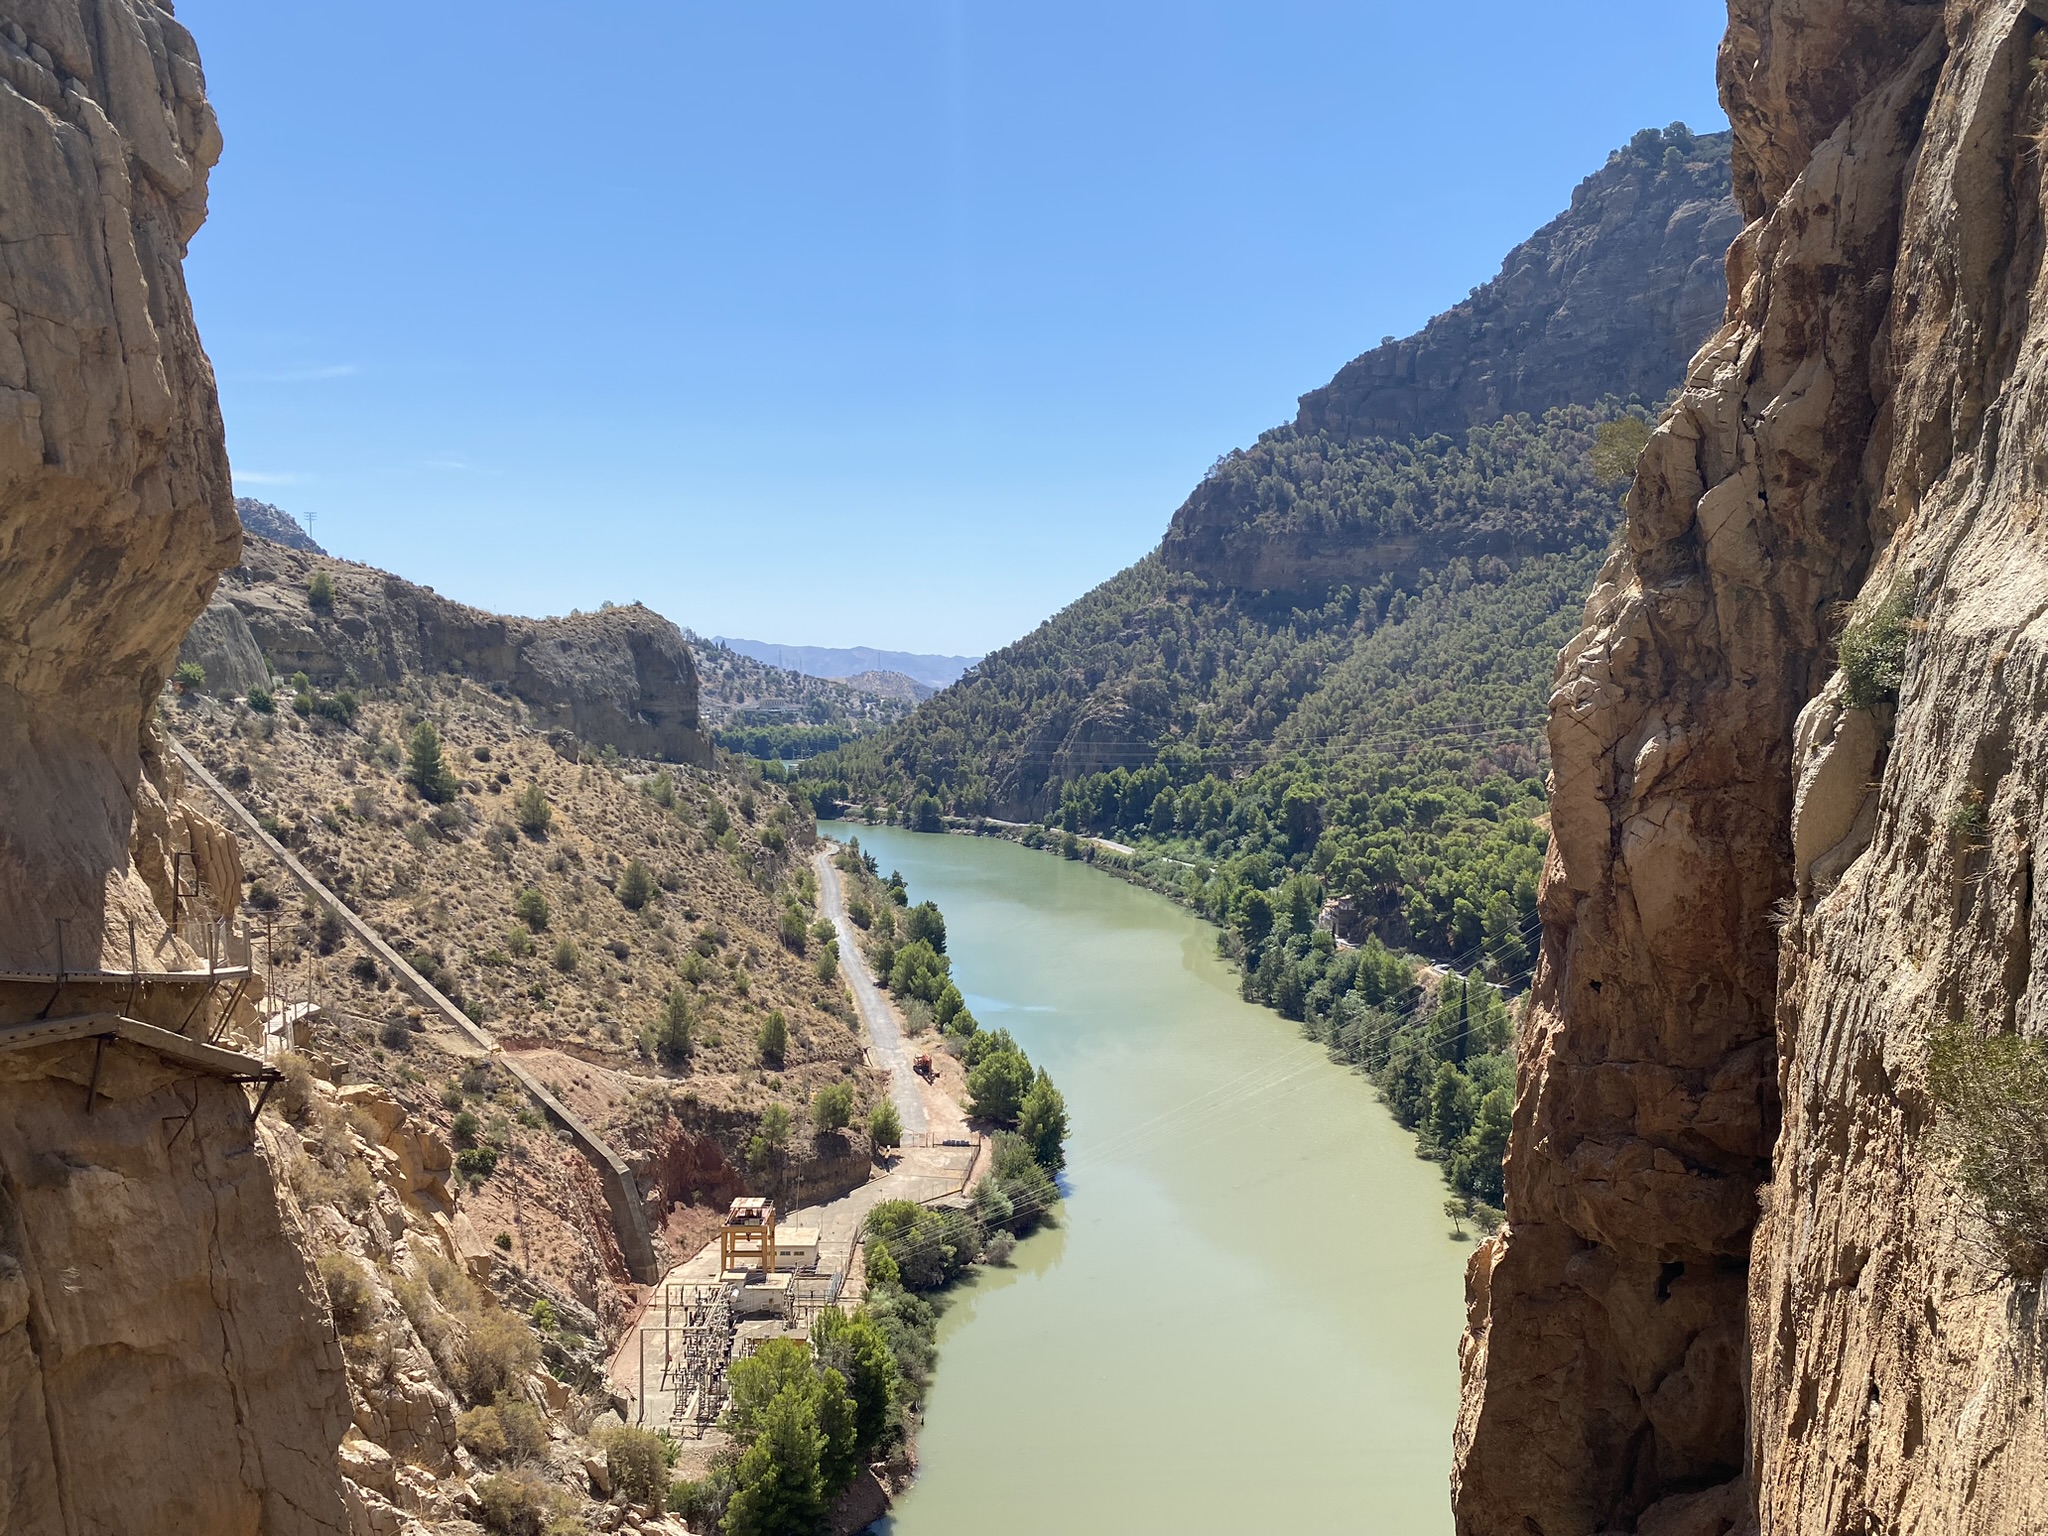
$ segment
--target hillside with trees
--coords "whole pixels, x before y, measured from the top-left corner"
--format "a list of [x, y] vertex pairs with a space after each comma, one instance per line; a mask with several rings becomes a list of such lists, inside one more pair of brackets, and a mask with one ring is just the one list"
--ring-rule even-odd
[[[929, 829], [965, 819], [1103, 861], [1188, 903], [1220, 926], [1249, 998], [1271, 1005], [1378, 1080], [1395, 1112], [1437, 1148], [1462, 1195], [1496, 1200], [1508, 1088], [1505, 1008], [1533, 961], [1536, 885], [1547, 845], [1545, 720], [1555, 660], [1613, 542], [1624, 487], [1658, 406], [1721, 313], [1724, 249], [1738, 225], [1728, 193], [1727, 139], [1673, 128], [1640, 133], [1574, 194], [1571, 209], [1510, 255], [1499, 278], [1404, 342], [1387, 341], [1304, 399], [1296, 420], [1221, 458], [1175, 515], [1161, 547], [981, 663], [894, 728], [817, 757], [804, 776], [816, 804]], [[1417, 959], [1439, 962], [1426, 985]]]

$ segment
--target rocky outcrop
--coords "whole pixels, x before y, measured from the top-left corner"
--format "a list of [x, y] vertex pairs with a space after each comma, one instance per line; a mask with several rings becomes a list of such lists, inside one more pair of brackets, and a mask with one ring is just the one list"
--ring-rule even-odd
[[1591, 404], [1610, 394], [1656, 401], [1677, 384], [1693, 351], [1720, 320], [1726, 297], [1722, 255], [1742, 224], [1730, 194], [1728, 134], [1698, 136], [1677, 129], [1642, 133], [1573, 191], [1570, 208], [1507, 255], [1497, 276], [1407, 339], [1390, 339], [1346, 365], [1329, 384], [1302, 397], [1296, 426], [1304, 432], [1326, 432], [1336, 439], [1452, 435], [1517, 412], [1538, 413], [1563, 403]]
[[[1542, 897], [1546, 941], [1527, 1023], [1508, 1176], [1509, 1230], [1473, 1257], [1454, 1501], [1465, 1533], [2032, 1532], [2048, 1526], [2048, 1422], [2041, 1417], [2039, 1291], [2000, 1270], [1977, 1213], [1929, 1142], [1928, 1033], [1958, 1017], [1990, 1032], [2048, 1033], [2033, 877], [2048, 753], [2048, 557], [2038, 527], [2048, 395], [2041, 310], [2048, 211], [2036, 150], [2048, 121], [2048, 32], [2026, 0], [1735, 0], [1720, 65], [1747, 228], [1729, 255], [1730, 309], [1645, 454], [1629, 499], [1627, 532], [1560, 664], [1552, 717], [1554, 843]], [[1868, 614], [1903, 585], [1915, 607], [1899, 700], [1859, 708], [1834, 663], [1846, 603]]]
[[[202, 981], [93, 973], [182, 973], [204, 963], [175, 928], [238, 902], [239, 865], [217, 827], [181, 809], [149, 720], [176, 648], [240, 547], [212, 378], [193, 325], [180, 262], [204, 215], [207, 172], [221, 149], [193, 45], [168, 8], [142, 0], [0, 0], [0, 642], [0, 973], [0, 1028], [118, 1010], [160, 1031], [234, 1029], [238, 1015]], [[348, 1415], [341, 1360], [241, 1085], [190, 1065], [201, 1046], [138, 1046], [146, 1031], [126, 1025], [120, 1039], [7, 1040], [0, 1063], [0, 1524], [8, 1531], [339, 1535], [348, 1529], [333, 1453]]]
[[234, 504], [239, 521], [246, 532], [296, 550], [324, 556], [328, 552], [315, 541], [292, 515], [275, 505], [251, 498], [236, 497]]
[[1724, 253], [1743, 222], [1729, 194], [1729, 136], [1694, 136], [1677, 126], [1663, 133], [1647, 129], [1576, 189], [1569, 209], [1509, 254], [1498, 276], [1405, 340], [1390, 339], [1346, 366], [1329, 384], [1302, 397], [1296, 421], [1221, 461], [1177, 511], [1160, 549], [1166, 565], [1239, 590], [1300, 592], [1366, 585], [1388, 572], [1410, 578], [1462, 556], [1507, 558], [1576, 547], [1588, 538], [1581, 498], [1596, 506], [1596, 549], [1612, 516], [1612, 502], [1581, 469], [1578, 485], [1517, 484], [1503, 509], [1493, 496], [1475, 527], [1462, 527], [1469, 510], [1417, 504], [1399, 531], [1365, 526], [1338, 510], [1349, 458], [1375, 440], [1403, 444], [1442, 433], [1456, 439], [1513, 415], [1634, 398], [1654, 404], [1680, 383], [1689, 355], [1718, 323], [1725, 304]]
[[95, 1048], [90, 1042], [0, 1056], [0, 1423], [0, 1529], [23, 1532], [304, 1533], [339, 1536], [347, 1530], [333, 1454], [349, 1416], [343, 1365], [295, 1225], [280, 1203], [241, 1088], [118, 1046], [100, 1064], [94, 1114], [84, 1113]]
[[17, 0], [0, 9], [0, 337], [0, 690], [0, 778], [9, 788], [0, 828], [0, 964], [50, 963], [59, 920], [71, 932], [73, 963], [93, 955], [102, 936], [162, 919], [128, 855], [131, 832], [165, 818], [162, 799], [141, 776], [142, 725], [181, 638], [240, 549], [213, 381], [193, 325], [180, 265], [185, 245], [204, 217], [206, 174], [221, 146], [190, 38], [167, 11], [145, 1]]
[[[388, 573], [250, 538], [242, 562], [223, 586], [223, 596], [243, 617], [272, 670], [286, 678], [302, 671], [321, 686], [394, 683], [411, 676], [453, 672], [506, 691], [530, 708], [537, 728], [566, 730], [595, 746], [609, 745], [630, 756], [707, 764], [710, 740], [699, 727], [697, 669], [681, 630], [639, 604], [540, 620], [506, 617], [467, 607]], [[332, 591], [332, 603], [315, 606], [310, 589], [315, 572], [325, 573]]]
[[202, 690], [223, 697], [241, 697], [271, 682], [271, 670], [247, 623], [236, 607], [217, 596], [202, 612], [179, 647], [178, 665], [196, 665], [204, 676]]

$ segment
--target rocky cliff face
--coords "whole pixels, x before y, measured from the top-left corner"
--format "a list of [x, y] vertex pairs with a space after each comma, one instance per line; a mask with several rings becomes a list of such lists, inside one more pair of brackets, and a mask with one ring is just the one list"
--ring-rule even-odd
[[1730, 194], [1729, 135], [1694, 136], [1677, 127], [1643, 132], [1575, 190], [1569, 209], [1508, 254], [1498, 276], [1408, 338], [1388, 341], [1347, 365], [1329, 384], [1302, 397], [1296, 421], [1220, 464], [1177, 512], [1161, 549], [1168, 566], [1244, 590], [1309, 591], [1439, 567], [1455, 556], [1506, 555], [1570, 547], [1572, 520], [1557, 507], [1533, 506], [1535, 528], [1474, 541], [1447, 538], [1440, 509], [1421, 507], [1409, 532], [1366, 536], [1325, 511], [1328, 489], [1343, 479], [1345, 453], [1374, 439], [1403, 442], [1442, 433], [1455, 438], [1514, 414], [1635, 397], [1654, 404], [1680, 383], [1688, 357], [1719, 321], [1725, 304], [1724, 253], [1743, 223]]
[[167, 1029], [233, 1027], [236, 1018], [204, 983], [93, 974], [188, 971], [199, 961], [170, 923], [177, 885], [201, 908], [229, 909], [240, 870], [220, 829], [176, 805], [149, 722], [174, 650], [240, 545], [211, 373], [198, 342], [180, 270], [220, 145], [192, 41], [166, 8], [145, 0], [0, 0], [0, 785], [0, 1324], [0, 1529], [27, 1532], [339, 1533], [348, 1529], [333, 1453], [349, 1413], [338, 1353], [239, 1087], [120, 1040], [25, 1044], [12, 1025], [117, 1010]]
[[1575, 188], [1569, 209], [1509, 253], [1498, 275], [1409, 338], [1385, 342], [1346, 365], [1329, 384], [1302, 397], [1296, 426], [1339, 438], [1453, 435], [1509, 414], [1567, 403], [1590, 404], [1609, 394], [1656, 400], [1676, 385], [1697, 343], [1717, 325], [1726, 300], [1722, 254], [1742, 223], [1730, 195], [1729, 136], [1647, 131]]
[[236, 513], [245, 531], [297, 550], [324, 556], [328, 552], [310, 537], [303, 526], [292, 515], [276, 505], [247, 497], [236, 497], [234, 503]]
[[[2048, 34], [2026, 0], [1734, 0], [1720, 67], [1746, 228], [1730, 253], [1730, 309], [1645, 454], [1629, 498], [1627, 531], [1561, 661], [1552, 710], [1555, 839], [1544, 888], [1545, 948], [1527, 1026], [1508, 1176], [1510, 1230], [1474, 1256], [1454, 1499], [1461, 1532], [2022, 1532], [2048, 1526], [2039, 1290], [2000, 1272], [1979, 1217], [1929, 1143], [1928, 1033], [1953, 1018], [1989, 1032], [2048, 1033], [2032, 870], [2040, 833], [2048, 561], [2039, 524], [2048, 411], [2040, 139], [2048, 124]], [[1851, 693], [1834, 664], [1845, 605], [1907, 592], [1914, 615], [1897, 704]]]
[[[470, 608], [380, 570], [308, 554], [252, 536], [223, 589], [223, 599], [239, 612], [272, 669], [285, 678], [302, 671], [322, 686], [346, 683], [393, 683], [410, 676], [453, 672], [506, 691], [530, 707], [536, 727], [569, 731], [591, 744], [614, 746], [627, 755], [708, 764], [710, 739], [699, 727], [699, 677], [689, 647], [676, 625], [638, 604], [563, 618], [517, 619]], [[325, 572], [332, 587], [332, 605], [316, 606], [309, 591], [314, 572]]]

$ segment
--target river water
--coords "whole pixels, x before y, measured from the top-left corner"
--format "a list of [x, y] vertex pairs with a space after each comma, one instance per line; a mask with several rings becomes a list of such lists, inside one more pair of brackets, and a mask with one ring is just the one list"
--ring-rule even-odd
[[1012, 1269], [980, 1271], [945, 1313], [916, 1486], [877, 1531], [893, 1536], [1245, 1536], [1286, 1530], [1292, 1536], [1431, 1536], [1451, 1530], [1447, 1486], [1467, 1245], [1451, 1238], [1440, 1177], [1358, 1077], [1335, 1065], [1291, 1023], [1242, 1001], [1209, 926], [1173, 903], [1082, 865], [1001, 841], [827, 823], [827, 835], [852, 836], [946, 914], [955, 978], [984, 1028], [1006, 1028], [1063, 1089], [1072, 1121], [1062, 1224], [1019, 1245]]

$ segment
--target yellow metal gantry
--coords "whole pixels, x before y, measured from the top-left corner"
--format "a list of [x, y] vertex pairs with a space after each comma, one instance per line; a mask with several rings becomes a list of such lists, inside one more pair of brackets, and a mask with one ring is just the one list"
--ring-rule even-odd
[[774, 1205], [763, 1197], [748, 1197], [733, 1200], [720, 1235], [721, 1272], [761, 1270], [774, 1274], [777, 1260], [776, 1231], [777, 1218]]

